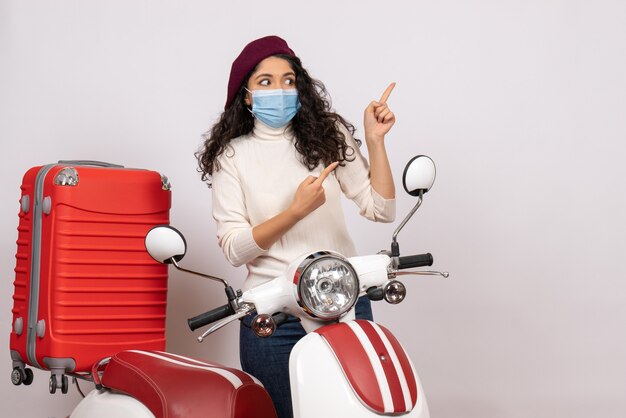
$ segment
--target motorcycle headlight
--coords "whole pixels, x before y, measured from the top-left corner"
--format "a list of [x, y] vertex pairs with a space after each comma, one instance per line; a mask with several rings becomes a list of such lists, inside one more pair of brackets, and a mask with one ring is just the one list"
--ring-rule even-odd
[[312, 254], [305, 258], [296, 270], [294, 280], [296, 287], [298, 303], [310, 316], [328, 321], [337, 319], [352, 308], [357, 301], [359, 290], [359, 282], [357, 274], [351, 264], [343, 257], [337, 254], [325, 251]]

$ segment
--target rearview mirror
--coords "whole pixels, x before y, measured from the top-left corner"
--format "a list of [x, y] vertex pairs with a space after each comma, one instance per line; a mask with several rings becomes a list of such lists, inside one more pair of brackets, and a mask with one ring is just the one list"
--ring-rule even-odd
[[435, 164], [431, 158], [425, 155], [418, 155], [410, 160], [407, 164], [404, 171], [402, 180], [405, 191], [412, 196], [419, 196], [421, 191], [423, 195], [430, 190], [435, 180], [436, 172]]
[[183, 258], [186, 252], [186, 242], [183, 236], [179, 231], [172, 227], [167, 225], [160, 225], [151, 229], [146, 236], [145, 241], [145, 247], [151, 257], [160, 263], [170, 264], [174, 261], [178, 262]]

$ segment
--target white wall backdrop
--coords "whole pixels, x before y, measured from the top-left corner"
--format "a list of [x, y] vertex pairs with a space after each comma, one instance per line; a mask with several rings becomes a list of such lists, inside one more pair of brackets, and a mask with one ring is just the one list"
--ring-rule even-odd
[[[0, 346], [6, 350], [0, 369], [3, 417], [66, 417], [80, 398], [73, 389], [70, 395], [48, 395], [46, 373], [36, 370], [34, 385], [12, 387], [8, 346], [19, 189], [22, 175], [29, 167], [62, 159], [92, 159], [157, 170], [169, 176], [173, 185], [172, 223], [186, 234], [190, 250], [184, 264], [241, 283], [245, 271], [228, 266], [217, 246], [209, 191], [195, 171], [194, 151], [223, 106], [230, 63], [248, 41], [271, 33], [285, 37], [314, 77], [324, 80], [337, 110], [361, 129], [363, 108], [392, 81], [398, 82], [389, 102], [398, 120], [387, 141], [399, 191], [403, 166], [412, 154], [427, 153], [437, 162], [438, 180], [416, 217], [399, 237], [404, 252], [433, 252], [436, 268], [451, 271], [451, 279], [408, 279], [408, 298], [401, 306], [375, 305], [375, 316], [403, 341], [421, 376], [434, 418], [626, 417], [626, 267], [626, 192], [626, 3], [621, 0], [496, 0], [267, 2], [36, 0], [0, 0], [0, 122], [2, 197], [0, 224]], [[200, 346], [187, 329], [185, 319], [221, 303], [222, 289], [200, 279], [171, 272], [167, 328], [168, 350], [237, 366], [237, 326], [223, 329]], [[388, 246], [395, 225], [378, 225], [359, 218], [355, 206], [346, 201], [346, 216], [358, 248], [364, 255]], [[415, 201], [399, 192], [399, 218]]]

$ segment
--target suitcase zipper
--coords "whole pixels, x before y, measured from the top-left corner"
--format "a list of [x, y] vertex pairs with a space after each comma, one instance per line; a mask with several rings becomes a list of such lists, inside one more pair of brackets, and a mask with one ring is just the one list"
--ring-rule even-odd
[[42, 229], [44, 182], [46, 175], [56, 164], [50, 164], [41, 168], [36, 177], [34, 195], [33, 216], [32, 248], [31, 269], [28, 321], [27, 338], [27, 357], [30, 364], [41, 369], [44, 368], [37, 362], [36, 355], [36, 348], [39, 296], [40, 285], [41, 253], [41, 233]]

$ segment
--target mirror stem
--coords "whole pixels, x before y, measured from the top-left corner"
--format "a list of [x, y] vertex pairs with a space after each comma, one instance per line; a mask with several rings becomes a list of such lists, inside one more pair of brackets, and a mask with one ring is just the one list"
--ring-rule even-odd
[[392, 237], [392, 257], [397, 257], [400, 255], [399, 250], [399, 246], [397, 242], [397, 236], [402, 229], [414, 214], [418, 210], [422, 203], [423, 199], [423, 190], [419, 190], [419, 200], [415, 206], [401, 223], [395, 231]]
[[212, 280], [220, 282], [226, 287], [230, 287], [227, 282], [223, 279], [208, 275], [189, 270], [181, 267], [178, 264], [172, 257], [171, 259], [170, 259], [172, 263], [178, 270], [196, 275]]

